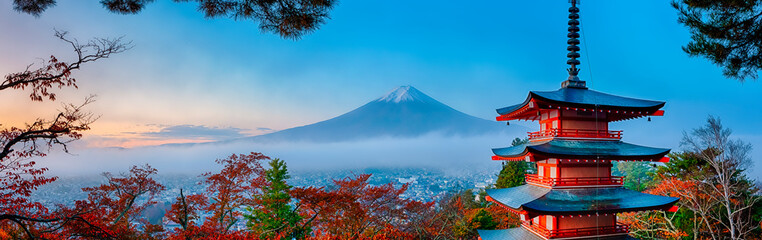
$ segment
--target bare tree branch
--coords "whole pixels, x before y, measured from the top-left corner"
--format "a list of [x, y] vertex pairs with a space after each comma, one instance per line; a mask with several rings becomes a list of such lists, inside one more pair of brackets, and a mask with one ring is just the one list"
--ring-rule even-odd
[[116, 38], [95, 38], [84, 44], [80, 44], [76, 39], [70, 39], [66, 36], [68, 32], [56, 30], [54, 35], [61, 40], [70, 44], [77, 56], [76, 60], [69, 63], [58, 60], [55, 56], [51, 56], [48, 60], [43, 62], [42, 66], [36, 69], [30, 69], [31, 65], [21, 72], [13, 73], [6, 75], [4, 80], [0, 84], [0, 91], [7, 89], [20, 89], [31, 88], [30, 98], [34, 101], [42, 101], [45, 97], [52, 101], [56, 100], [56, 94], [49, 91], [53, 88], [72, 87], [77, 88], [76, 79], [71, 76], [72, 71], [79, 69], [85, 63], [107, 58], [114, 54], [123, 52], [131, 48], [131, 42], [125, 43], [122, 37]]

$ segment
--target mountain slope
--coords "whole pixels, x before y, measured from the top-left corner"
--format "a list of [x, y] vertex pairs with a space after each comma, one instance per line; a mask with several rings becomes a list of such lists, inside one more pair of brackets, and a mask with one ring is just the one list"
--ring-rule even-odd
[[471, 116], [456, 110], [430, 97], [411, 86], [403, 86], [393, 90], [386, 95], [349, 112], [334, 118], [313, 124], [287, 129], [273, 133], [247, 138], [256, 141], [303, 141], [326, 142], [348, 141], [382, 137], [400, 137], [409, 138], [434, 133], [452, 136], [471, 136], [506, 131], [505, 125]]

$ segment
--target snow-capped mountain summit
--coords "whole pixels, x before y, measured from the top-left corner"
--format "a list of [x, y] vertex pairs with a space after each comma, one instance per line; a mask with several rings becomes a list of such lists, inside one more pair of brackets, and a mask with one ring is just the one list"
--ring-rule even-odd
[[411, 138], [431, 134], [440, 134], [448, 136], [471, 136], [510, 131], [523, 132], [525, 128], [515, 126], [507, 127], [499, 123], [471, 116], [456, 110], [440, 102], [411, 86], [402, 86], [393, 90], [384, 96], [368, 103], [354, 110], [334, 118], [304, 126], [292, 128], [268, 134], [247, 138], [256, 141], [266, 142], [275, 141], [299, 141], [322, 142], [352, 141], [383, 137]]
[[398, 103], [408, 101], [433, 102], [436, 102], [436, 100], [421, 92], [417, 89], [409, 85], [401, 86], [391, 91], [384, 96], [376, 100], [380, 102], [389, 102]]

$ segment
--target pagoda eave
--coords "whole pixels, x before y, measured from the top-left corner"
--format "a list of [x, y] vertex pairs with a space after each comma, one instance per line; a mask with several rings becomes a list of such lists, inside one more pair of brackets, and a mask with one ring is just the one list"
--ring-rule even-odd
[[492, 156], [492, 160], [499, 161], [525, 161], [530, 162], [534, 161], [534, 158], [532, 154], [530, 153], [525, 154], [516, 156], [500, 156], [496, 155]]
[[527, 107], [523, 107], [514, 112], [507, 113], [496, 117], [496, 121], [510, 121], [514, 120], [535, 121], [540, 120], [539, 112], [546, 110], [570, 110], [586, 112], [596, 112], [609, 114], [606, 120], [612, 122], [627, 120], [651, 116], [664, 116], [664, 110], [653, 109], [649, 110], [636, 109], [630, 110], [624, 110], [616, 108], [610, 108], [590, 106], [559, 106], [549, 105], [545, 106], [541, 105], [538, 107], [531, 108]]
[[654, 148], [627, 143], [620, 141], [600, 141], [557, 139], [541, 142], [531, 142], [521, 145], [503, 148], [497, 148], [491, 149], [495, 155], [491, 158], [495, 160], [518, 161], [524, 160], [529, 161], [538, 161], [550, 158], [573, 160], [579, 162], [579, 160], [584, 160], [588, 161], [592, 160], [643, 161], [652, 161], [663, 162], [665, 155], [669, 153], [672, 149]]
[[516, 187], [501, 189], [487, 189], [488, 200], [494, 202], [518, 212], [526, 211], [529, 216], [545, 215], [562, 216], [572, 216], [604, 214], [610, 214], [651, 210], [670, 210], [679, 198], [661, 196], [637, 192], [620, 187], [585, 188], [581, 189], [560, 189], [554, 188], [550, 189], [527, 184]]
[[539, 119], [538, 113], [543, 110], [570, 110], [608, 113], [607, 121], [617, 121], [649, 116], [663, 116], [664, 111], [660, 110], [665, 104], [665, 102], [637, 99], [617, 96], [586, 89], [562, 88], [558, 90], [546, 92], [530, 92], [526, 99], [523, 103], [495, 110], [500, 115], [495, 119], [499, 121], [522, 120], [534, 121]]
[[550, 192], [552, 190], [550, 189], [526, 184], [510, 188], [496, 189], [486, 189], [487, 196], [491, 197], [487, 200], [497, 203], [502, 206], [518, 211], [522, 211], [522, 205], [540, 198]]
[[661, 211], [669, 211], [674, 205], [678, 201], [677, 199], [672, 202], [660, 205], [651, 206], [645, 207], [622, 209], [598, 210], [571, 211], [545, 211], [533, 209], [532, 208], [522, 207], [522, 211], [526, 211], [528, 216], [532, 217], [542, 215], [548, 215], [557, 216], [562, 218], [569, 217], [575, 217], [594, 216], [608, 214], [613, 214], [633, 212], [650, 211], [658, 210]]
[[513, 208], [503, 204], [498, 201], [495, 200], [491, 197], [486, 195], [485, 200], [492, 202], [505, 209], [514, 214], [519, 215], [524, 214], [528, 214], [527, 212], [519, 208]]
[[665, 102], [645, 100], [623, 97], [585, 89], [586, 90], [567, 88], [563, 88], [558, 90], [549, 92], [540, 92], [530, 91], [530, 98], [543, 104], [538, 105], [543, 106], [548, 105], [548, 109], [569, 108], [613, 110], [633, 112], [649, 112], [654, 113], [665, 105]]
[[657, 210], [669, 212], [676, 212], [674, 204], [678, 201], [677, 199], [671, 202], [660, 205], [651, 206], [634, 208], [622, 209], [598, 210], [570, 211], [547, 211], [539, 210], [522, 206], [518, 208], [513, 208], [502, 203], [488, 196], [485, 199], [496, 204], [501, 207], [518, 216], [524, 215], [528, 218], [533, 218], [542, 215], [547, 215], [556, 216], [562, 218], [569, 218], [589, 216], [593, 216], [613, 214], [632, 212], [650, 211]]
[[495, 161], [522, 161], [533, 162], [545, 160], [551, 158], [559, 159], [559, 165], [562, 166], [569, 164], [582, 163], [595, 163], [599, 162], [624, 161], [658, 162], [666, 163], [671, 160], [663, 154], [650, 156], [627, 157], [617, 156], [598, 156], [592, 155], [588, 156], [570, 155], [540, 155], [529, 153], [516, 156], [504, 156], [494, 155], [490, 158]]

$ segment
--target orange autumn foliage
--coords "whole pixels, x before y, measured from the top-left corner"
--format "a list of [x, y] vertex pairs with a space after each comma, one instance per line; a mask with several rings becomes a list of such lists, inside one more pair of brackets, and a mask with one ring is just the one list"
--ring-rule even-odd
[[333, 180], [337, 188], [329, 191], [324, 187], [319, 188], [311, 187], [292, 189], [292, 196], [299, 201], [299, 211], [303, 218], [303, 225], [310, 227], [313, 231], [312, 239], [401, 239], [414, 237], [412, 230], [421, 214], [433, 206], [432, 202], [426, 203], [402, 198], [400, 195], [407, 190], [407, 184], [397, 189], [391, 183], [378, 186], [373, 186], [368, 183], [371, 174], [365, 174], [352, 178]]

